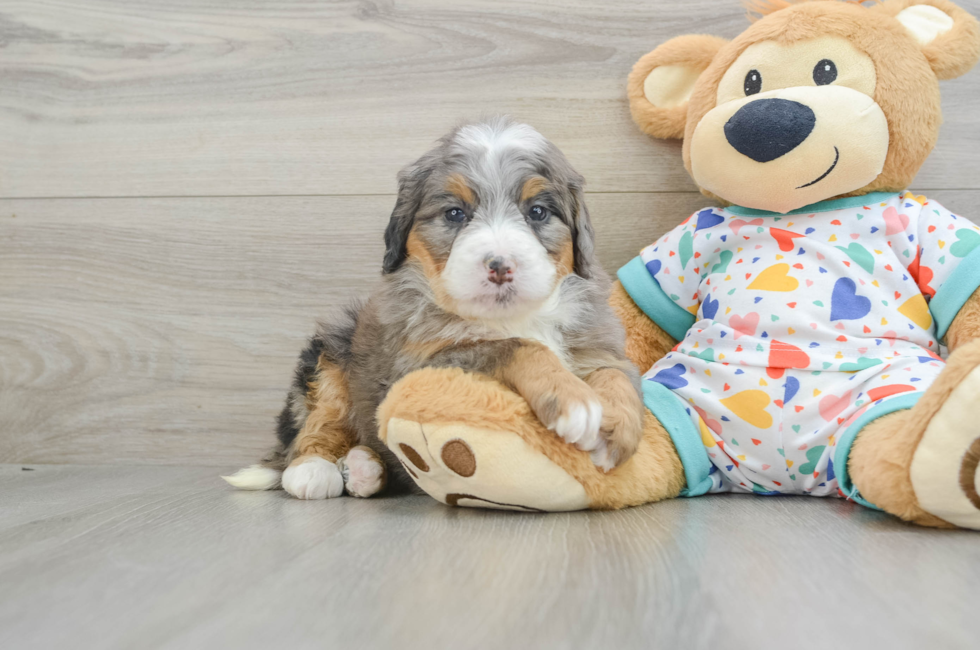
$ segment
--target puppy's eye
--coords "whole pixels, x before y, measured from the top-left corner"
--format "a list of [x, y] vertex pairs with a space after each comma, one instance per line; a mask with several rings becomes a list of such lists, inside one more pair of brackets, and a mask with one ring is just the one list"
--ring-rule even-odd
[[758, 70], [752, 69], [747, 74], [744, 81], [744, 91], [746, 96], [754, 95], [760, 92], [762, 87], [762, 77]]
[[466, 215], [465, 211], [459, 208], [450, 208], [445, 212], [445, 216], [446, 220], [455, 223], [460, 223], [466, 220]]
[[544, 221], [549, 217], [549, 213], [546, 208], [539, 205], [535, 205], [530, 208], [528, 215], [529, 218], [534, 221]]
[[818, 86], [830, 84], [837, 79], [838, 73], [837, 68], [833, 61], [825, 59], [817, 63], [813, 70], [812, 76], [814, 81]]

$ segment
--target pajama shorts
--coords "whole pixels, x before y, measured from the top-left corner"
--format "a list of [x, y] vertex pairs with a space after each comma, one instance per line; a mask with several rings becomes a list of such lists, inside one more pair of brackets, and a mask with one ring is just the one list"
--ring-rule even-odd
[[847, 461], [852, 441], [864, 426], [881, 416], [911, 408], [944, 367], [943, 359], [915, 346], [897, 346], [901, 349], [877, 363], [850, 371], [832, 371], [766, 368], [720, 363], [675, 350], [656, 363], [643, 378], [644, 403], [669, 431], [682, 460], [687, 480], [686, 496], [717, 492], [752, 492], [760, 494], [807, 494], [815, 496], [846, 496], [871, 507], [847, 480]]

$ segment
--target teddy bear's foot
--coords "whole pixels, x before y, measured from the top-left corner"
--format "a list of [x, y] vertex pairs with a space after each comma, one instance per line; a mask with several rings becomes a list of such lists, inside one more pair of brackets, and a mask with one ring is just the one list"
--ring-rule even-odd
[[560, 467], [542, 454], [535, 451], [515, 433], [504, 428], [492, 429], [459, 423], [424, 423], [392, 417], [387, 424], [387, 443], [419, 486], [434, 498], [448, 505], [531, 511], [563, 511], [585, 509], [589, 504], [583, 486]]
[[910, 478], [919, 506], [927, 512], [943, 520], [964, 528], [980, 529], [980, 461], [980, 425], [977, 420], [980, 409], [980, 367], [973, 369], [955, 388], [929, 423], [913, 455], [910, 470]]
[[644, 421], [644, 436], [635, 455], [608, 473], [596, 467], [589, 453], [565, 442], [537, 419], [524, 399], [491, 378], [453, 368], [427, 368], [411, 373], [395, 384], [378, 410], [379, 437], [397, 457], [415, 482], [432, 497], [449, 505], [535, 511], [564, 511], [588, 508], [609, 509], [641, 504], [677, 496], [686, 483], [683, 467], [666, 430], [648, 411]]
[[977, 419], [980, 408], [980, 340], [960, 346], [949, 358], [945, 369], [911, 410], [897, 411], [873, 421], [860, 432], [851, 448], [848, 470], [862, 497], [880, 508], [905, 520], [929, 527], [958, 527], [980, 529], [980, 510], [978, 462], [980, 458], [980, 424]]

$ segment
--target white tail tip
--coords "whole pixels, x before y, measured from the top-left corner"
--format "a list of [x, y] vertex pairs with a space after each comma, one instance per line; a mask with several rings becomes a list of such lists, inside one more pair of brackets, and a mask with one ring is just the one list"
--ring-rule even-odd
[[253, 465], [239, 470], [231, 476], [221, 476], [225, 481], [237, 489], [246, 490], [270, 490], [280, 488], [281, 472], [261, 465]]

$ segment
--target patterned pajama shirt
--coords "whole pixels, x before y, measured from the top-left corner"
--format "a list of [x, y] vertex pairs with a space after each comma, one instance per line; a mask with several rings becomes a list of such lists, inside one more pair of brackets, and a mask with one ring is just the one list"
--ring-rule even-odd
[[683, 463], [687, 480], [686, 495], [733, 491], [780, 494], [844, 495], [874, 508], [859, 495], [847, 476], [847, 458], [853, 438], [872, 420], [898, 410], [911, 408], [944, 368], [939, 343], [957, 312], [980, 284], [980, 228], [922, 196], [882, 193], [823, 202], [783, 215], [736, 207], [701, 209], [618, 271], [621, 282], [638, 307], [680, 343], [644, 375], [644, 403], [669, 431]]

